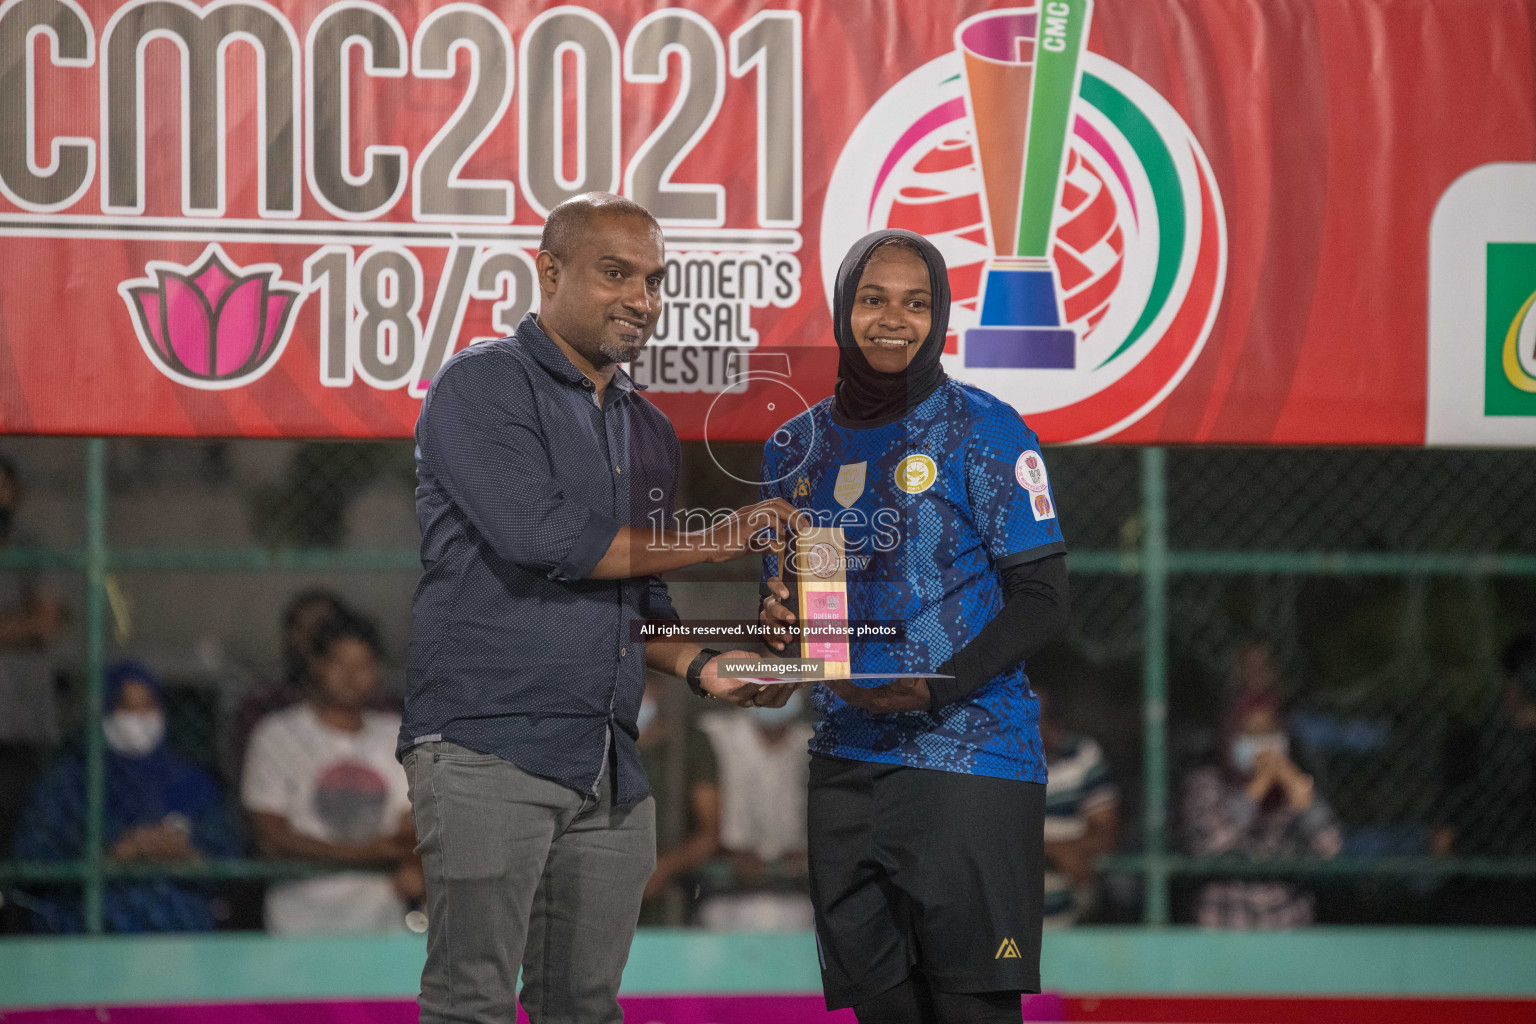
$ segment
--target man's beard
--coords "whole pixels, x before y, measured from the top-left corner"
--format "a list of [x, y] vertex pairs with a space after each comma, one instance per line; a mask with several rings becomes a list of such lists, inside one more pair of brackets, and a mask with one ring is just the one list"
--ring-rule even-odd
[[606, 340], [599, 343], [597, 347], [607, 364], [632, 362], [636, 357], [645, 344], [645, 340], [632, 344]]

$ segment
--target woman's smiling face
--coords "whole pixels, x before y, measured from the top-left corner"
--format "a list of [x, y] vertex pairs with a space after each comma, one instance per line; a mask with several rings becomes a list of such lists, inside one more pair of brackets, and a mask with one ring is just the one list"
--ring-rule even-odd
[[900, 373], [908, 367], [919, 349], [927, 340], [932, 320], [932, 296], [928, 267], [922, 258], [907, 247], [888, 243], [876, 249], [866, 264], [855, 295], [851, 315], [851, 333], [870, 368], [881, 372]]

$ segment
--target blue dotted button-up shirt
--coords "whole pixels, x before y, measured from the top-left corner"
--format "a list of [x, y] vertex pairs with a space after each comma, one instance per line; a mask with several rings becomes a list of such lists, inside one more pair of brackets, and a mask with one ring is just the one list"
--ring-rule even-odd
[[585, 793], [594, 793], [612, 756], [619, 804], [633, 804], [649, 794], [635, 742], [645, 671], [644, 646], [629, 639], [632, 620], [677, 618], [664, 583], [654, 577], [617, 580], [587, 578], [624, 524], [648, 530], [671, 521], [681, 451], [672, 425], [619, 369], [598, 404], [594, 387], [528, 315], [512, 337], [473, 345], [450, 359], [432, 382], [416, 425], [417, 505], [424, 573], [414, 595], [408, 693], [398, 751], [436, 739], [503, 757], [523, 770]]

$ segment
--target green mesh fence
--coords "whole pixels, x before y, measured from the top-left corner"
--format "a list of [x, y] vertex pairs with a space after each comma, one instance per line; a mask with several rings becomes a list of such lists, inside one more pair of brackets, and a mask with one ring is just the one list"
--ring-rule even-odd
[[[1372, 899], [1399, 902], [1398, 920], [1433, 919], [1428, 878], [1536, 875], [1533, 824], [1511, 808], [1510, 794], [1530, 785], [1506, 745], [1518, 713], [1500, 656], [1536, 614], [1536, 458], [1521, 452], [1227, 449], [1147, 450], [1101, 447], [1052, 449], [1048, 460], [1071, 553], [1073, 616], [1068, 634], [1030, 666], [1071, 724], [1100, 741], [1122, 794], [1122, 851], [1100, 865], [1118, 884], [1120, 914], [1159, 923], [1186, 913], [1180, 895], [1206, 877], [1260, 873], [1352, 880], [1357, 899], [1339, 904], [1370, 919]], [[379, 705], [399, 704], [417, 559], [410, 444], [13, 439], [0, 446], [21, 470], [15, 534], [0, 554], [0, 617], [47, 593], [65, 612], [44, 644], [0, 633], [6, 695], [29, 714], [0, 738], [0, 930], [64, 927], [113, 931], [123, 892], [156, 891], [166, 907], [187, 895], [187, 907], [140, 916], [164, 928], [260, 926], [262, 886], [321, 868], [259, 856], [237, 795], [245, 743], [255, 718], [282, 699], [281, 613], [299, 591], [331, 589], [379, 626], [384, 643]], [[1179, 804], [1184, 778], [1220, 753], [1238, 653], [1259, 643], [1266, 649], [1295, 753], [1336, 815], [1346, 841], [1339, 857], [1279, 863], [1193, 857], [1186, 850]], [[223, 795], [206, 820], [185, 823], [203, 854], [193, 859], [168, 846], [160, 857], [114, 849], [110, 808], [122, 799], [99, 733], [104, 666], [127, 654], [143, 658], [163, 680], [169, 743]], [[684, 505], [740, 505], [753, 495], [723, 481], [700, 445], [686, 445]], [[72, 805], [37, 810], [37, 788], [73, 769]], [[747, 467], [753, 446], [716, 454]]]

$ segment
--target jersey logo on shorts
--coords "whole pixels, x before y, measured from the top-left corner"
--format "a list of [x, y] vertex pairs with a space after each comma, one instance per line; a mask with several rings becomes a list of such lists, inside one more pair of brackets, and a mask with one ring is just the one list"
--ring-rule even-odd
[[1009, 959], [1022, 958], [1018, 947], [1013, 938], [1005, 938], [1002, 942], [994, 959]]
[[921, 494], [934, 484], [937, 478], [937, 465], [931, 457], [921, 454], [913, 454], [905, 457], [897, 465], [895, 471], [895, 483], [902, 490], [910, 494]]
[[845, 508], [850, 508], [863, 494], [866, 482], [867, 461], [853, 464], [845, 464], [841, 466], [833, 491], [833, 495], [836, 501]]

